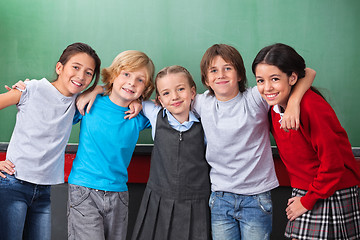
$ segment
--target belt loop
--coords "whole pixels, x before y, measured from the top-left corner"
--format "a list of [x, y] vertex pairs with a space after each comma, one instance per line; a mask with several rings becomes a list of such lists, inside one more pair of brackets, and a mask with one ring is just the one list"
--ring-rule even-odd
[[221, 197], [225, 196], [224, 195], [224, 192], [222, 191], [216, 191], [216, 196]]

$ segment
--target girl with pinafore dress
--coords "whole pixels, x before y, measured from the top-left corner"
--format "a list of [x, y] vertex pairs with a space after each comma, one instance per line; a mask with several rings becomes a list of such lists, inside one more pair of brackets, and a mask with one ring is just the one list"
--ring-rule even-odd
[[151, 161], [150, 174], [139, 211], [132, 238], [133, 240], [144, 239], [174, 239], [178, 240], [201, 239], [210, 239], [210, 214], [208, 204], [208, 200], [210, 192], [209, 167], [205, 159], [204, 132], [200, 122], [190, 110], [190, 105], [196, 93], [196, 86], [190, 74], [185, 68], [178, 66], [173, 66], [162, 69], [158, 74], [155, 81], [156, 89], [156, 100], [162, 107], [155, 105], [152, 101], [143, 102], [143, 113], [150, 121], [153, 127], [154, 146]]

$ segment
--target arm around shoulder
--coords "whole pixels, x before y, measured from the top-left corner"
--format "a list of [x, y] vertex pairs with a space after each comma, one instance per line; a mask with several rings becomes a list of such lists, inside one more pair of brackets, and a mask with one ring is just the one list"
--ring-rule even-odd
[[91, 91], [89, 89], [87, 90], [77, 97], [76, 104], [77, 108], [82, 116], [83, 115], [85, 114], [85, 108], [87, 104], [87, 112], [88, 114], [95, 100], [97, 95], [100, 94], [104, 93], [104, 90], [102, 86], [98, 85]]
[[292, 93], [289, 99], [289, 103], [293, 102], [299, 105], [303, 96], [306, 92], [312, 85], [316, 76], [316, 71], [310, 68], [306, 68], [305, 71], [305, 77], [298, 79], [296, 84], [293, 88]]
[[310, 68], [306, 68], [305, 70], [306, 74], [304, 78], [296, 80], [298, 81], [293, 88], [292, 92], [289, 98], [287, 106], [281, 123], [281, 128], [285, 130], [286, 131], [290, 130], [288, 129], [298, 130], [300, 125], [300, 103], [304, 95], [308, 90], [311, 86], [314, 80], [316, 75], [316, 71]]
[[19, 103], [21, 96], [22, 93], [18, 90], [13, 89], [5, 93], [1, 94], [0, 95], [0, 110], [12, 105], [15, 105]]

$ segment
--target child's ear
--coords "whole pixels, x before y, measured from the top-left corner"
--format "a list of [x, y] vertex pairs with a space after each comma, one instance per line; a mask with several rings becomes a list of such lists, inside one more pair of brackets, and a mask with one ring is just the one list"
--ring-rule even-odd
[[159, 95], [158, 98], [158, 99], [162, 107], [164, 107], [164, 105]]
[[57, 62], [56, 67], [55, 67], [57, 75], [59, 75], [61, 72], [63, 68], [63, 64], [59, 62]]
[[291, 86], [295, 85], [296, 81], [297, 83], [298, 78], [298, 74], [294, 72], [293, 72], [289, 78], [289, 85]]
[[209, 81], [207, 76], [205, 80], [205, 84], [207, 87], [211, 87], [209, 85]]
[[195, 87], [191, 87], [191, 100], [195, 100], [194, 99], [196, 95], [196, 91]]

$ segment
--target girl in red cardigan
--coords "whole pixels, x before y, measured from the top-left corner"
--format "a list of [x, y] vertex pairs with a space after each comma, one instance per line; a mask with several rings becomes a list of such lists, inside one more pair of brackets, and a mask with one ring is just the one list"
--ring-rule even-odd
[[334, 111], [318, 91], [312, 88], [306, 92], [300, 103], [300, 120], [299, 129], [286, 132], [280, 129], [280, 125], [292, 88], [298, 79], [304, 77], [305, 61], [292, 47], [282, 44], [276, 44], [263, 48], [257, 55], [252, 65], [252, 70], [256, 77], [258, 90], [271, 107], [271, 119], [272, 123], [271, 130], [278, 147], [280, 156], [287, 169], [293, 191], [286, 210], [289, 221], [286, 228], [285, 236], [294, 239], [360, 239], [360, 199], [359, 195], [360, 171], [356, 163], [346, 131], [342, 127]]

